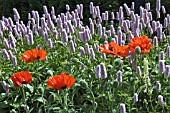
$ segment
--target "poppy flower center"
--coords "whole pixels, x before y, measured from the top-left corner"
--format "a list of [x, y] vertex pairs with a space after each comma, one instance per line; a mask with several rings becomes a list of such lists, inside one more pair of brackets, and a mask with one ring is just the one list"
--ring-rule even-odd
[[22, 84], [26, 84], [26, 82], [27, 81], [23, 80]]
[[40, 56], [38, 56], [37, 59], [40, 59]]
[[61, 87], [63, 89], [67, 88], [66, 87], [66, 84], [62, 84]]
[[113, 51], [113, 47], [110, 47], [109, 50], [112, 51]]

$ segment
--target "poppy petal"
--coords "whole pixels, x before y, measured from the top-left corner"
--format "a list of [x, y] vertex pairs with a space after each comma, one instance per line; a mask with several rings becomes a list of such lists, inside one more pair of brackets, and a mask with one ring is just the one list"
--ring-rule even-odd
[[41, 49], [43, 50], [39, 50], [38, 53], [39, 60], [45, 60], [47, 54], [45, 50]]

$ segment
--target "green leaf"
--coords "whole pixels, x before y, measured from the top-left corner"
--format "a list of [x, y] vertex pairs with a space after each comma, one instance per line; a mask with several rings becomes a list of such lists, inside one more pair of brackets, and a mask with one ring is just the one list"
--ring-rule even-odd
[[5, 108], [9, 107], [8, 104], [9, 103], [5, 100], [4, 102], [0, 102], [0, 108]]
[[32, 94], [34, 90], [34, 89], [35, 88], [30, 85], [28, 83], [26, 86], [29, 90]]
[[47, 100], [42, 97], [38, 97], [35, 101], [41, 102], [45, 104], [46, 101]]
[[47, 73], [47, 75], [53, 76], [53, 71], [52, 70], [48, 70]]

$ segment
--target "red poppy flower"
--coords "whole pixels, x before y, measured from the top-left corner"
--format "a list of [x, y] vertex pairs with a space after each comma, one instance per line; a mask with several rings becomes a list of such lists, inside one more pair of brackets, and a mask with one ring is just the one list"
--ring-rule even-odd
[[65, 74], [67, 73], [64, 72], [59, 75], [54, 76], [49, 78], [47, 81], [47, 85], [49, 88], [53, 88], [59, 90], [66, 89], [64, 88], [69, 88], [75, 83], [75, 79], [71, 76]]
[[145, 36], [137, 37], [132, 38], [129, 44], [129, 47], [132, 52], [135, 52], [135, 49], [138, 45], [141, 49], [141, 54], [145, 54], [149, 52], [150, 52], [150, 50], [152, 46], [151, 42], [150, 44], [150, 40], [147, 36], [143, 35]]
[[22, 72], [18, 72], [12, 75], [10, 78], [13, 82], [15, 87], [20, 86], [22, 86], [22, 84], [30, 84], [28, 83], [32, 82], [32, 74], [27, 71], [20, 71]]
[[121, 58], [122, 59], [126, 56], [128, 56], [129, 52], [128, 46], [120, 46], [116, 43], [114, 42], [110, 42], [112, 43], [106, 44], [105, 43], [103, 47], [99, 46], [99, 48], [103, 53], [110, 54], [111, 58], [112, 57], [115, 55]]
[[36, 47], [36, 49], [32, 49], [27, 51], [22, 54], [20, 58], [21, 60], [25, 60], [26, 63], [32, 62], [38, 59], [41, 60], [45, 60], [46, 56], [46, 54], [47, 54], [45, 50], [41, 49], [42, 50], [38, 50]]

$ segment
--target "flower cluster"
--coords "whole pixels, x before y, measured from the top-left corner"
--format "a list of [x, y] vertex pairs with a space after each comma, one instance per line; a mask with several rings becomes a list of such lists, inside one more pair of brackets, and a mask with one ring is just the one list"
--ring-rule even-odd
[[122, 59], [127, 56], [129, 55], [129, 51], [133, 52], [134, 54], [135, 52], [136, 47], [140, 47], [141, 51], [140, 54], [145, 54], [149, 52], [150, 52], [150, 50], [152, 46], [151, 42], [150, 44], [150, 39], [148, 39], [148, 37], [144, 35], [145, 36], [137, 37], [132, 38], [129, 44], [125, 46], [119, 46], [117, 43], [113, 42], [112, 42], [108, 44], [104, 44], [103, 48], [102, 46], [99, 46], [99, 48], [102, 52], [103, 53], [110, 54], [112, 56], [116, 55], [117, 56], [121, 58]]
[[[66, 72], [64, 72], [59, 75], [54, 76], [48, 79], [47, 84], [49, 88], [53, 88], [59, 90], [66, 89], [64, 88], [69, 88], [75, 83], [75, 79], [72, 76], [66, 75]], [[36, 47], [36, 49], [32, 49], [27, 51], [22, 54], [20, 58], [21, 60], [25, 60], [26, 63], [32, 62], [36, 60], [45, 60], [47, 54], [45, 50], [41, 49], [42, 50], [38, 50]], [[13, 81], [15, 87], [20, 86], [22, 86], [24, 84], [28, 84], [32, 82], [32, 74], [30, 72], [26, 71], [21, 71], [16, 73], [11, 76], [11, 80]]]

